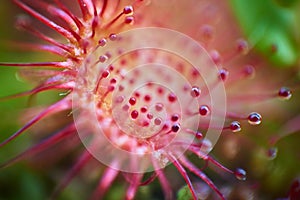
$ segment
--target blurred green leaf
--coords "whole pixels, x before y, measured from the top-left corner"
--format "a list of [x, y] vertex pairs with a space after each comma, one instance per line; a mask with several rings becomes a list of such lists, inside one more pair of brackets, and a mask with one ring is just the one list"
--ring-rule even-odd
[[46, 199], [45, 192], [45, 190], [43, 180], [41, 180], [41, 178], [36, 175], [32, 173], [28, 172], [29, 173], [23, 173], [22, 176], [20, 186], [21, 186], [20, 195], [19, 193], [20, 199], [26, 197], [26, 199], [37, 200]]
[[283, 6], [287, 7], [294, 6], [296, 2], [299, 2], [299, 0], [273, 0], [276, 2], [280, 5]]
[[187, 185], [183, 187], [178, 191], [177, 196], [177, 200], [192, 200], [193, 198], [188, 186]]
[[281, 6], [272, 0], [243, 0], [245, 1], [237, 0], [231, 0], [231, 4], [243, 30], [251, 43], [255, 45], [256, 48], [270, 59], [275, 65], [283, 67], [294, 65], [297, 60], [299, 52], [299, 47], [297, 48], [294, 31], [296, 22], [295, 12], [291, 9], [286, 8]]
[[122, 199], [125, 195], [125, 190], [126, 192], [124, 185], [118, 184], [120, 183], [116, 183], [112, 185], [111, 186], [109, 190], [106, 195], [105, 199], [109, 200], [112, 199]]

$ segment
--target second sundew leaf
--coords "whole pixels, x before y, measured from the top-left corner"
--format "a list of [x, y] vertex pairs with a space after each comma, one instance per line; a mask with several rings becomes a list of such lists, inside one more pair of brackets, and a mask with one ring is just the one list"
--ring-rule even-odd
[[282, 6], [287, 7], [295, 6], [296, 3], [300, 1], [298, 0], [274, 0], [275, 2]]
[[246, 0], [242, 1], [238, 0], [231, 0], [232, 7], [242, 28], [252, 45], [265, 55], [277, 66], [286, 67], [294, 65], [297, 61], [299, 50], [296, 45], [294, 31], [295, 19], [295, 15], [292, 9], [281, 7], [275, 2], [272, 0]]
[[177, 200], [192, 200], [193, 198], [191, 193], [187, 185], [183, 187], [178, 191], [177, 196]]

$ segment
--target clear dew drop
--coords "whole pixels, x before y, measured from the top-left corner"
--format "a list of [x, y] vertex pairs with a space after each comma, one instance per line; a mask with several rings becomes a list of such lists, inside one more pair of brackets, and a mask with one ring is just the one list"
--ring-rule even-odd
[[205, 116], [209, 114], [210, 110], [208, 106], [205, 105], [201, 105], [203, 106], [200, 106], [199, 110], [199, 114], [202, 116]]
[[285, 87], [283, 87], [278, 91], [278, 95], [281, 99], [285, 100], [289, 100], [292, 96], [292, 93], [290, 89]]
[[133, 119], [137, 119], [137, 118], [139, 114], [137, 110], [133, 110], [131, 113], [131, 118]]
[[248, 123], [252, 125], [259, 125], [261, 123], [262, 119], [261, 115], [260, 114], [256, 112], [253, 112], [249, 114], [248, 119]]
[[144, 106], [140, 108], [140, 110], [142, 113], [146, 113], [148, 109], [146, 106]]
[[171, 120], [174, 122], [178, 121], [179, 119], [179, 115], [178, 114], [174, 114], [171, 116]]
[[246, 180], [246, 171], [244, 169], [238, 168], [234, 171], [234, 173], [235, 177], [239, 180], [243, 181]]
[[180, 125], [178, 124], [174, 124], [171, 129], [173, 133], [174, 131], [175, 133], [179, 131], [180, 129]]
[[229, 71], [223, 68], [224, 69], [220, 69], [219, 72], [219, 78], [223, 81], [224, 81], [228, 78], [229, 72]]
[[130, 105], [135, 105], [136, 103], [136, 98], [132, 97], [131, 97], [128, 102], [129, 102]]
[[106, 45], [107, 41], [105, 38], [103, 38], [98, 41], [99, 46], [104, 47]]
[[134, 22], [134, 17], [132, 16], [127, 16], [126, 18], [125, 16], [124, 23], [129, 24], [133, 24]]
[[200, 96], [201, 90], [200, 91], [199, 87], [195, 86], [193, 86], [191, 90], [191, 93], [190, 93], [192, 97], [196, 98], [196, 97]]
[[126, 6], [125, 6], [123, 10], [124, 15], [125, 14], [129, 14], [128, 15], [133, 13], [133, 7], [130, 5]]
[[195, 134], [195, 137], [198, 139], [202, 139], [203, 138], [203, 134], [201, 132], [197, 131]]
[[99, 57], [99, 61], [102, 63], [106, 62], [108, 58], [106, 55], [102, 55]]
[[241, 131], [241, 126], [239, 122], [238, 121], [235, 121], [231, 122], [230, 126], [230, 130], [233, 132], [237, 132]]
[[102, 72], [102, 76], [103, 78], [107, 78], [110, 74], [111, 73], [107, 70], [106, 70]]
[[175, 102], [177, 100], [177, 96], [173, 93], [170, 93], [168, 96], [169, 103], [170, 102]]
[[118, 40], [117, 39], [117, 35], [113, 33], [109, 35], [109, 39], [112, 41]]
[[113, 77], [110, 81], [111, 84], [113, 84], [117, 83], [117, 80], [114, 78]]
[[152, 118], [153, 120], [153, 114], [149, 113], [147, 114], [147, 118], [151, 120]]
[[275, 159], [277, 157], [278, 149], [277, 147], [272, 147], [268, 149], [267, 152], [267, 157], [271, 160]]

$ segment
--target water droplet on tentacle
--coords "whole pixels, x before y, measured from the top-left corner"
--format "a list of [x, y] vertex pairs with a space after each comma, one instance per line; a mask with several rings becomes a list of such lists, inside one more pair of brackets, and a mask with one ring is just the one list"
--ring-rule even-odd
[[131, 113], [131, 118], [133, 119], [137, 119], [137, 118], [139, 114], [137, 110], [133, 110]]
[[224, 69], [220, 69], [219, 72], [219, 78], [223, 81], [225, 81], [228, 77], [229, 73], [228, 70]]
[[272, 160], [276, 158], [277, 157], [278, 149], [277, 147], [272, 147], [267, 150], [267, 155], [270, 160]]
[[199, 110], [199, 114], [202, 116], [205, 116], [209, 114], [210, 110], [208, 106], [205, 105], [201, 105], [203, 106], [200, 106]]
[[289, 100], [292, 96], [292, 93], [290, 89], [285, 87], [284, 87], [280, 88], [280, 89], [278, 93], [278, 95], [281, 99], [285, 100]]
[[246, 180], [246, 171], [240, 168], [237, 168], [234, 172], [235, 177], [239, 180], [243, 180], [242, 181]]
[[106, 45], [107, 41], [105, 38], [101, 38], [103, 39], [99, 40], [98, 44], [100, 45], [98, 46], [104, 47]]
[[248, 123], [252, 125], [259, 125], [261, 123], [262, 119], [261, 115], [260, 114], [256, 112], [253, 112], [249, 114], [248, 119]]
[[238, 121], [235, 121], [231, 122], [230, 126], [230, 130], [233, 132], [237, 132], [241, 131], [241, 126], [239, 122]]
[[173, 133], [174, 131], [175, 133], [179, 131], [180, 129], [180, 125], [178, 124], [174, 124], [171, 129]]
[[193, 86], [191, 90], [191, 93], [190, 93], [192, 97], [196, 98], [196, 97], [200, 96], [201, 90], [200, 91], [199, 87], [195, 86]]

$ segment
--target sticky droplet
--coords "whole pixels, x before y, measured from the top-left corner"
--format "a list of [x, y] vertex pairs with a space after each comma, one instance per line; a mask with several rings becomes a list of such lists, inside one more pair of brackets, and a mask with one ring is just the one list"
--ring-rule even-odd
[[276, 158], [277, 157], [278, 149], [277, 147], [272, 147], [267, 150], [267, 155], [270, 160], [272, 160]]
[[248, 119], [248, 123], [252, 125], [259, 125], [261, 123], [262, 119], [261, 115], [260, 114], [256, 112], [253, 112], [249, 114]]
[[237, 179], [242, 181], [246, 180], [246, 171], [240, 168], [237, 168], [234, 173], [234, 174]]
[[234, 121], [230, 124], [230, 128], [232, 132], [237, 132], [241, 131], [241, 126], [239, 122], [238, 121]]

